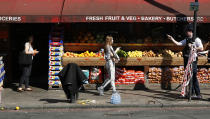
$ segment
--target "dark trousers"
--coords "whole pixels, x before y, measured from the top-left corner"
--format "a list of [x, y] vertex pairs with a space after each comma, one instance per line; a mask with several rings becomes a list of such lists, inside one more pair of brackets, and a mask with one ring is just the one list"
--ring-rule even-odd
[[[199, 84], [197, 77], [197, 61], [199, 59], [195, 59], [197, 60], [192, 63], [193, 74], [192, 81], [192, 94], [196, 94], [197, 96], [200, 95], [200, 91]], [[184, 68], [186, 68], [188, 62], [188, 58], [185, 58], [184, 56]]]
[[29, 80], [31, 73], [32, 65], [22, 65], [21, 68], [22, 72], [20, 80], [19, 87], [22, 87], [22, 84], [25, 83], [25, 88], [29, 88]]

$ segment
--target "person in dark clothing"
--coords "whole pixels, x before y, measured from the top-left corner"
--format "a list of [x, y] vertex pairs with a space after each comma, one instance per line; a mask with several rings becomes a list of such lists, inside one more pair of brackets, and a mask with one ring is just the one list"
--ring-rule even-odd
[[[192, 44], [194, 43], [196, 48], [197, 52], [203, 51], [203, 45], [200, 38], [197, 37], [193, 43], [193, 26], [190, 24], [186, 27], [185, 32], [187, 37], [183, 40], [179, 42], [176, 41], [172, 36], [168, 35], [168, 39], [169, 39], [174, 43], [179, 46], [185, 46], [183, 50], [184, 66], [184, 68], [186, 68], [188, 61], [188, 59], [189, 57]], [[196, 98], [201, 99], [202, 97], [200, 93], [199, 83], [197, 77], [197, 62], [198, 58], [195, 59], [197, 60], [192, 63], [193, 70], [192, 85], [192, 93], [195, 93], [196, 95], [193, 94], [193, 97]], [[196, 56], [197, 58], [197, 53]]]
[[78, 96], [79, 89], [86, 80], [87, 78], [78, 65], [74, 63], [69, 63], [68, 65], [64, 67], [60, 73], [58, 75], [60, 78], [62, 86], [67, 98], [70, 102], [70, 103], [74, 103], [77, 100]]
[[[32, 91], [31, 87], [30, 89], [29, 86], [29, 79], [31, 74], [32, 64], [24, 65], [26, 64], [20, 64], [21, 66], [20, 65], [22, 72], [19, 84], [19, 86], [17, 90], [18, 91], [23, 91], [22, 86], [22, 85], [25, 81], [25, 90], [28, 91]], [[23, 52], [25, 54], [31, 55], [32, 60], [34, 55], [35, 56], [38, 52], [39, 54], [39, 51], [33, 49], [32, 45], [33, 41], [33, 36], [29, 36], [28, 40], [29, 41], [25, 43], [24, 50], [20, 52]], [[21, 60], [20, 58], [19, 60]]]

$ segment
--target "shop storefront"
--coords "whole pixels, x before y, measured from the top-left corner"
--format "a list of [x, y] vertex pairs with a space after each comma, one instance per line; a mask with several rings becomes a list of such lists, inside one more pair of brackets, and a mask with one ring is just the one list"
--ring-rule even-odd
[[[155, 0], [123, 0], [119, 1], [105, 0], [92, 1], [88, 0], [66, 0], [62, 1], [52, 0], [43, 0], [41, 1], [34, 0], [30, 1], [4, 2], [0, 6], [2, 10], [0, 10], [0, 23], [38, 23], [51, 24], [55, 27], [58, 22], [63, 30], [59, 31], [63, 34], [62, 41], [63, 39], [64, 54], [62, 58], [62, 62], [63, 66], [69, 63], [76, 63], [85, 69], [86, 71], [91, 72], [93, 67], [97, 67], [101, 72], [102, 78], [98, 81], [90, 79], [90, 83], [100, 83], [104, 76], [103, 68], [105, 61], [100, 51], [104, 46], [104, 35], [110, 32], [115, 32], [114, 40], [115, 42], [114, 46], [119, 47], [119, 45], [122, 49], [119, 53], [121, 56], [121, 60], [117, 66], [117, 77], [116, 84], [131, 84], [148, 82], [149, 83], [181, 83], [183, 76], [183, 60], [181, 51], [183, 47], [177, 47], [166, 38], [166, 34], [171, 34], [177, 39], [183, 39], [184, 35], [183, 30], [186, 24], [193, 22], [193, 11], [189, 11], [189, 4], [194, 0]], [[210, 22], [210, 15], [208, 12], [210, 2], [207, 0], [200, 1], [200, 6], [198, 14], [198, 36], [205, 41], [209, 40], [208, 38]], [[206, 56], [199, 57], [198, 65], [200, 67], [198, 75], [201, 83], [210, 83], [210, 73], [209, 64]], [[59, 83], [53, 82], [50, 87], [59, 86]], [[53, 76], [49, 79], [55, 80], [56, 76]], [[205, 49], [209, 49], [209, 44]]]

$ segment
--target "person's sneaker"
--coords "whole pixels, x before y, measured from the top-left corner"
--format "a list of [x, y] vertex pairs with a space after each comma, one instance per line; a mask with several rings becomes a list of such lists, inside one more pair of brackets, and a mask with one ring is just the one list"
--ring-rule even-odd
[[23, 92], [24, 90], [20, 87], [18, 88], [17, 89], [18, 92]]
[[32, 89], [30, 88], [26, 88], [25, 91], [32, 91]]
[[104, 95], [104, 91], [103, 87], [98, 87], [98, 91], [100, 96], [103, 96]]
[[89, 84], [88, 80], [84, 80], [83, 83], [84, 84]]
[[188, 96], [183, 96], [181, 95], [177, 98], [182, 99], [186, 99], [187, 97]]
[[195, 96], [197, 95], [194, 95], [190, 98], [197, 100], [201, 100], [202, 98], [202, 96], [201, 95]]
[[201, 100], [202, 98], [201, 94], [200, 96], [199, 94], [197, 97], [198, 100]]
[[195, 94], [190, 97], [192, 98], [197, 98], [197, 96]]

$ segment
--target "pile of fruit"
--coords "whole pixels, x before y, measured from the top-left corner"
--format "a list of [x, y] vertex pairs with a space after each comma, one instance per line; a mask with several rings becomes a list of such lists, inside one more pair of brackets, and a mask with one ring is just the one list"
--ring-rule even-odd
[[104, 35], [100, 33], [96, 34], [89, 32], [85, 33], [81, 32], [73, 38], [74, 41], [78, 43], [104, 43]]
[[103, 57], [102, 53], [97, 53], [86, 51], [86, 52], [78, 54], [79, 53], [68, 52], [64, 53], [63, 57]]
[[178, 52], [176, 53], [170, 50], [164, 49], [166, 50], [152, 51], [153, 50], [145, 51], [137, 51], [139, 50], [132, 51], [128, 51], [128, 52], [121, 50], [116, 53], [120, 56], [118, 57], [182, 57], [182, 52]]
[[[170, 50], [160, 50], [155, 52], [151, 50], [147, 51], [139, 51], [137, 50], [133, 51], [129, 51], [127, 52], [123, 50], [119, 50], [117, 53], [119, 57], [123, 57], [125, 58], [129, 57], [133, 58], [138, 57], [138, 58], [141, 57], [182, 57], [182, 52], [178, 52], [176, 53]], [[91, 51], [87, 51], [85, 52], [80, 54], [71, 52], [67, 52], [63, 54], [65, 55], [62, 56], [67, 57], [103, 57], [103, 54], [98, 52], [99, 53], [89, 52]]]
[[143, 52], [141, 51], [136, 51], [138, 50], [134, 51], [129, 51], [128, 53], [128, 57], [142, 57], [143, 56]]
[[143, 51], [143, 57], [156, 57], [156, 54], [151, 50], [149, 51]]
[[170, 50], [164, 49], [165, 50], [160, 50], [155, 54], [157, 54], [156, 57], [182, 57], [182, 52], [181, 51], [176, 53]]

